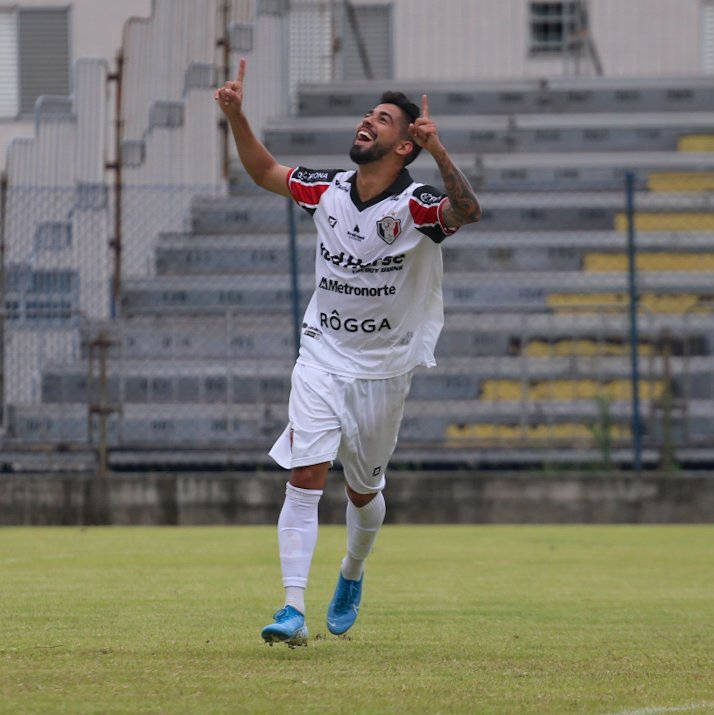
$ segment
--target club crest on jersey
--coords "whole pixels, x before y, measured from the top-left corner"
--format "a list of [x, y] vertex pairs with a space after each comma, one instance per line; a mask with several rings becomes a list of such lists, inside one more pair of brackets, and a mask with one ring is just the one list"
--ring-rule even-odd
[[386, 216], [377, 222], [377, 231], [379, 235], [386, 243], [391, 245], [396, 239], [401, 232], [401, 220], [391, 216]]

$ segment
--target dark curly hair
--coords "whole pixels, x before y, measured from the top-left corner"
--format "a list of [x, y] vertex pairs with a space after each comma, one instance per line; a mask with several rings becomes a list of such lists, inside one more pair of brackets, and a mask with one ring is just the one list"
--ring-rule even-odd
[[[400, 108], [406, 116], [408, 120], [406, 125], [413, 123], [420, 115], [420, 110], [418, 106], [412, 102], [404, 93], [396, 91], [385, 91], [380, 98], [380, 103], [385, 104], [393, 104]], [[405, 166], [413, 162], [421, 151], [421, 147], [407, 134], [408, 138], [413, 144], [413, 151], [406, 157]]]

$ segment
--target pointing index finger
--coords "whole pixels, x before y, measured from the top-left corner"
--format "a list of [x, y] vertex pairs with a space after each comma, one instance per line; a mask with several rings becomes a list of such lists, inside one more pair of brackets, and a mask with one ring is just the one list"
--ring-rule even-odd
[[421, 117], [425, 119], [429, 119], [429, 113], [428, 98], [426, 94], [423, 94], [421, 100]]
[[242, 84], [244, 80], [245, 75], [246, 63], [246, 59], [242, 56], [239, 61], [239, 66], [237, 76], [237, 82]]

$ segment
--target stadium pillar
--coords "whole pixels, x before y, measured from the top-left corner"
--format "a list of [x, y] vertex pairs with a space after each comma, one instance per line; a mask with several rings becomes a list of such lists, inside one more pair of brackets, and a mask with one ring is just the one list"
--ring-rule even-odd
[[123, 78], [124, 52], [122, 46], [118, 52], [116, 59], [117, 67], [116, 72], [107, 75], [107, 82], [115, 82], [114, 155], [114, 161], [106, 163], [105, 168], [112, 171], [114, 175], [114, 218], [113, 235], [110, 241], [110, 248], [113, 253], [113, 265], [111, 285], [111, 316], [115, 318], [119, 310], [122, 282], [122, 190], [123, 186], [122, 171], [123, 160], [122, 153], [123, 130], [124, 126], [123, 115]]
[[628, 262], [629, 321], [630, 333], [630, 341], [632, 400], [632, 408], [631, 427], [633, 438], [633, 466], [637, 474], [641, 473], [642, 463], [642, 438], [639, 391], [640, 378], [639, 369], [639, 341], [637, 317], [638, 301], [636, 278], [635, 218], [634, 193], [634, 172], [627, 172], [626, 177], [627, 248]]

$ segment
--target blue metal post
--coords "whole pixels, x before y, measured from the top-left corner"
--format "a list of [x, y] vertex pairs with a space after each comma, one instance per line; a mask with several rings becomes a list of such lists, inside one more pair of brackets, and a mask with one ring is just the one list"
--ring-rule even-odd
[[301, 328], [299, 274], [297, 235], [297, 230], [295, 212], [295, 205], [292, 199], [288, 199], [288, 223], [290, 247], [291, 283], [291, 287], [294, 345], [295, 357], [297, 357], [299, 351]]
[[637, 318], [638, 299], [636, 281], [635, 217], [634, 198], [634, 176], [633, 172], [627, 172], [626, 177], [627, 244], [628, 250], [628, 278], [629, 300], [630, 343], [631, 365], [632, 399], [632, 413], [631, 426], [633, 437], [633, 452], [634, 468], [637, 473], [641, 472], [642, 462], [642, 436], [640, 412], [640, 401], [639, 388], [640, 384], [639, 363], [639, 342]]

